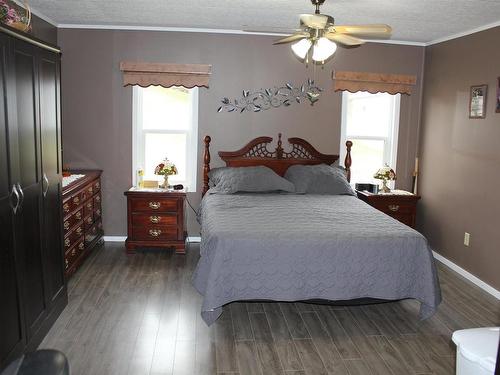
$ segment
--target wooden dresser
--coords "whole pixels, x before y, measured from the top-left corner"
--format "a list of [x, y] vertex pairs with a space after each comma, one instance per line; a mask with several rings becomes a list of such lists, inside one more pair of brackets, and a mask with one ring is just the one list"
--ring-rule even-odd
[[67, 278], [74, 274], [94, 248], [103, 243], [102, 235], [103, 236], [101, 200], [101, 171], [71, 171], [72, 174], [84, 174], [85, 176], [63, 188], [63, 212], [64, 218], [63, 222], [65, 258], [65, 274]]
[[381, 211], [407, 225], [415, 229], [417, 203], [421, 196], [410, 194], [406, 195], [394, 194], [374, 194], [367, 191], [356, 191], [358, 198], [362, 200]]
[[146, 189], [132, 188], [123, 194], [127, 196], [128, 234], [126, 242], [127, 253], [135, 253], [136, 247], [171, 247], [175, 248], [176, 253], [185, 254], [185, 240], [186, 238], [184, 209], [186, 194], [184, 190], [177, 191], [161, 189]]

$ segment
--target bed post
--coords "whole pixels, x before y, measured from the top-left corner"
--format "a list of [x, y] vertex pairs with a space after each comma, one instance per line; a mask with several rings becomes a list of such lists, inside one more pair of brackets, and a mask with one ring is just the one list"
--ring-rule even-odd
[[351, 176], [351, 172], [350, 168], [352, 164], [351, 153], [351, 148], [353, 144], [352, 141], [348, 141], [350, 140], [346, 141], [346, 148], [347, 150], [345, 159], [344, 164], [346, 172], [347, 180], [349, 182], [350, 182]]
[[210, 147], [211, 137], [207, 135], [204, 139], [204, 156], [203, 160], [204, 164], [203, 171], [203, 186], [202, 195], [203, 197], [208, 190], [209, 188], [209, 179], [208, 174], [210, 171], [210, 158], [211, 160], [210, 151]]

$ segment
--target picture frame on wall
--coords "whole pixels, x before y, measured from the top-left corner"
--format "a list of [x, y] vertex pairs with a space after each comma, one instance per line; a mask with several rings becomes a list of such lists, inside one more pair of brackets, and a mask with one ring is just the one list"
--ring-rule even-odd
[[469, 119], [484, 119], [486, 116], [486, 107], [487, 93], [488, 85], [478, 85], [476, 86], [471, 86], [470, 91], [469, 114]]
[[496, 113], [500, 113], [500, 77], [498, 77], [497, 84], [497, 89], [496, 106]]

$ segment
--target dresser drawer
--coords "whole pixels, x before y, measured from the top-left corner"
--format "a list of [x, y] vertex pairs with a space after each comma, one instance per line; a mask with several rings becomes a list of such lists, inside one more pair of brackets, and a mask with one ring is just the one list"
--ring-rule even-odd
[[84, 191], [79, 191], [79, 192], [75, 194], [70, 198], [71, 208], [73, 210], [81, 206], [81, 205], [86, 198], [86, 195]]
[[80, 238], [84, 233], [84, 227], [83, 222], [82, 220], [79, 224], [68, 233], [67, 234], [64, 239], [64, 246], [65, 250], [69, 249], [70, 248], [76, 243], [77, 243]]
[[85, 232], [85, 245], [88, 245], [93, 241], [100, 235], [102, 226], [100, 219], [99, 221], [95, 222], [90, 229]]
[[93, 204], [93, 200], [91, 199], [90, 199], [86, 201], [84, 205], [84, 216], [93, 215], [94, 208]]
[[177, 226], [171, 226], [145, 225], [141, 226], [133, 227], [132, 232], [132, 237], [136, 240], [147, 240], [156, 241], [169, 240], [173, 240], [177, 239], [178, 230]]
[[76, 223], [82, 219], [83, 215], [83, 207], [76, 212], [70, 216], [65, 219], [63, 223], [64, 233], [66, 234]]
[[85, 191], [86, 193], [86, 197], [91, 197], [93, 196], [95, 192], [94, 188], [93, 183], [86, 186]]
[[94, 200], [93, 208], [94, 210], [94, 219], [100, 218], [102, 214], [101, 207], [100, 203], [96, 204]]
[[177, 212], [178, 203], [178, 199], [156, 198], [131, 198], [131, 207], [133, 212], [137, 211], [156, 212]]
[[91, 228], [94, 223], [94, 219], [93, 215], [89, 215], [84, 218], [84, 223], [85, 231], [87, 231]]
[[178, 218], [176, 214], [172, 214], [152, 213], [148, 214], [138, 213], [132, 213], [132, 226], [144, 226], [159, 225], [163, 226], [164, 225], [177, 225]]
[[84, 242], [82, 238], [80, 241], [73, 245], [70, 249], [66, 251], [65, 256], [65, 260], [67, 261], [68, 267], [71, 267], [76, 259], [80, 256], [84, 249]]

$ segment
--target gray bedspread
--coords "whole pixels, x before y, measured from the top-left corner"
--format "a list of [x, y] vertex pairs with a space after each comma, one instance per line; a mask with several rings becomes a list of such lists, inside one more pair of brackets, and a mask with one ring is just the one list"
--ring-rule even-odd
[[199, 217], [202, 227], [200, 258], [193, 277], [194, 286], [204, 296], [201, 315], [209, 326], [220, 316], [224, 304], [241, 300], [262, 300], [293, 301], [314, 299], [343, 300], [360, 298], [397, 299], [413, 298], [421, 302], [420, 317], [425, 318], [433, 314], [441, 300], [440, 288], [432, 254], [426, 240], [421, 234], [375, 209], [353, 196], [274, 194], [245, 194], [225, 195], [207, 194], [202, 201]]

